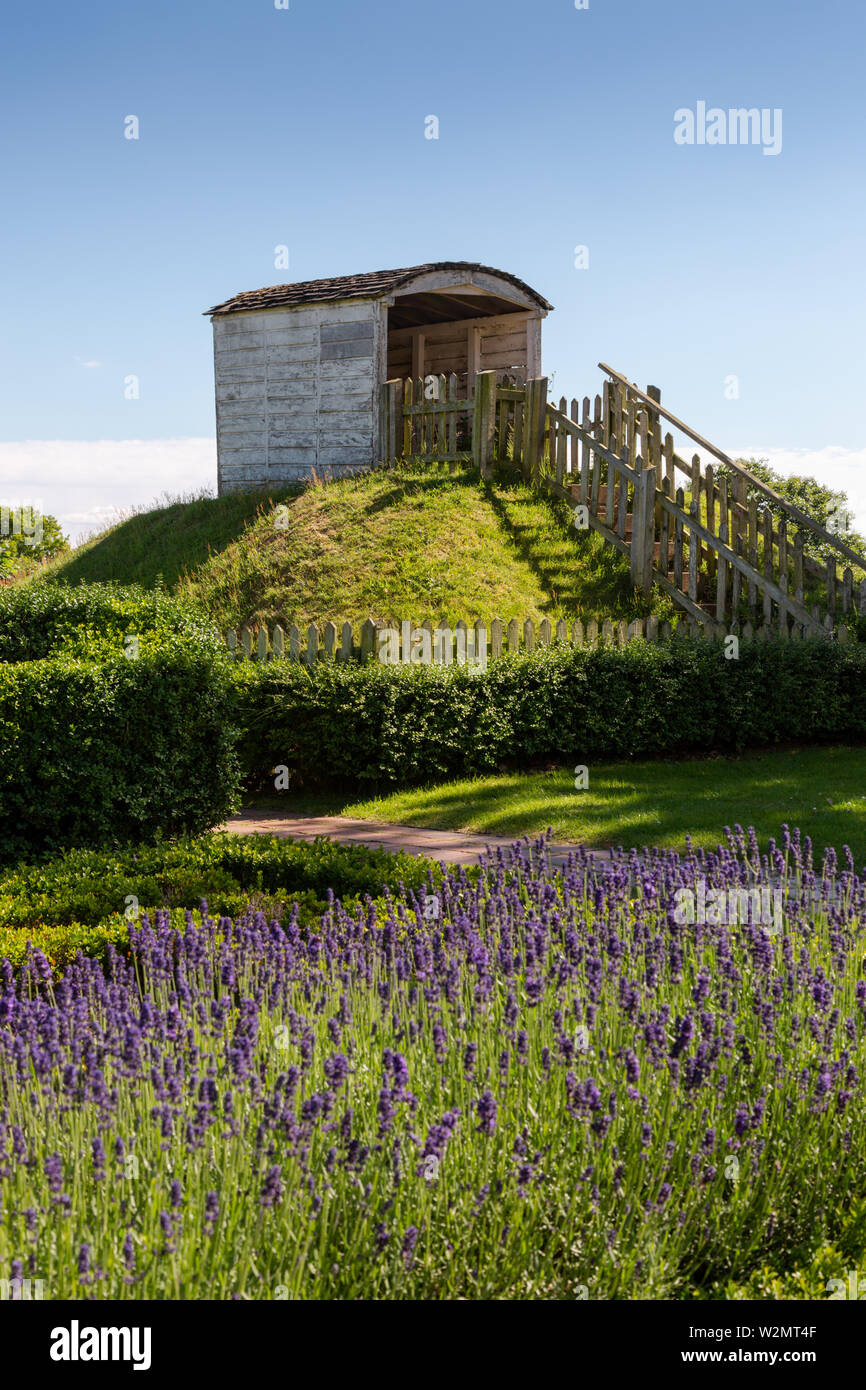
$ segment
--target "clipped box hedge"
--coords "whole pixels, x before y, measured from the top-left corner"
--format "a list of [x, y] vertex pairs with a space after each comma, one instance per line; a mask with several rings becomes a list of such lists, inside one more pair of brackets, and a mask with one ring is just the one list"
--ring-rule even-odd
[[[71, 587], [27, 586], [0, 595], [0, 862], [37, 856], [66, 845], [93, 845], [149, 839], [158, 834], [196, 833], [220, 823], [238, 802], [240, 780], [231, 664], [214, 630], [195, 612], [166, 596], [104, 585]], [[136, 637], [138, 656], [124, 655], [124, 638]]]
[[107, 850], [68, 849], [36, 865], [15, 865], [0, 871], [0, 956], [17, 968], [26, 961], [28, 941], [44, 953], [54, 973], [59, 975], [79, 952], [105, 960], [110, 945], [123, 954], [128, 949], [130, 918], [167, 907], [178, 930], [184, 930], [187, 909], [195, 915], [204, 899], [212, 915], [237, 917], [251, 907], [285, 919], [297, 902], [302, 926], [314, 930], [329, 906], [329, 891], [350, 911], [372, 899], [381, 918], [389, 911], [382, 895], [404, 889], [414, 891], [441, 881], [441, 872], [431, 861], [402, 852], [395, 854], [363, 845], [342, 845], [322, 838], [311, 843], [260, 835], [241, 837], [224, 834], [210, 835]]
[[284, 763], [292, 772], [291, 785], [312, 787], [335, 782], [372, 787], [420, 784], [546, 760], [614, 759], [734, 751], [783, 743], [862, 742], [866, 736], [866, 709], [862, 695], [866, 673], [866, 645], [777, 639], [740, 642], [739, 659], [726, 659], [721, 643], [680, 639], [661, 646], [636, 640], [620, 648], [577, 649], [564, 647], [492, 661], [480, 674], [461, 668], [323, 664], [311, 671], [292, 662], [238, 664], [236, 674], [243, 768], [253, 785], [273, 785], [272, 768]]

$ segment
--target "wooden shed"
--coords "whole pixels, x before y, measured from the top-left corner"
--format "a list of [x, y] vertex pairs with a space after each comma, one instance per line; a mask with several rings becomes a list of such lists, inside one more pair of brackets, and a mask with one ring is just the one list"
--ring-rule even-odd
[[553, 306], [514, 275], [475, 263], [443, 262], [389, 271], [267, 287], [237, 295], [207, 311], [213, 324], [219, 493], [296, 481], [316, 472], [337, 475], [368, 467], [381, 457], [379, 396], [381, 384], [390, 379], [456, 373], [470, 392], [477, 371], [506, 369], [522, 380], [541, 376], [541, 321]]

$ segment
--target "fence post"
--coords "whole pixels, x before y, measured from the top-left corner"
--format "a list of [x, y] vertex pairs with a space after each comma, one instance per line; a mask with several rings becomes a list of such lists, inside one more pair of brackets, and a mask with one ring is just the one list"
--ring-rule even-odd
[[655, 470], [646, 466], [640, 473], [634, 487], [631, 551], [631, 576], [633, 584], [646, 594], [652, 591], [652, 574], [654, 555], [656, 486]]
[[382, 388], [383, 406], [383, 441], [386, 463], [402, 458], [403, 448], [402, 410], [404, 385], [402, 379], [393, 379], [386, 382]]
[[545, 434], [548, 385], [548, 379], [544, 377], [530, 380], [526, 385], [526, 399], [523, 460], [523, 477], [536, 482], [540, 476]]
[[480, 470], [482, 479], [488, 479], [491, 475], [494, 458], [496, 407], [496, 371], [484, 371], [476, 373], [474, 381], [473, 426], [472, 446], [473, 462]]

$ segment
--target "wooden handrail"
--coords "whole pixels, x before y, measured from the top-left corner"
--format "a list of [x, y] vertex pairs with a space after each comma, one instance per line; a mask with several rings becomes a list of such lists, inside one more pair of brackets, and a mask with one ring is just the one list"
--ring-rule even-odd
[[[682, 507], [662, 489], [657, 489], [654, 500], [668, 515], [715, 552], [761, 592], [767, 594], [794, 619], [810, 629], [815, 629], [814, 620], [806, 607], [702, 524], [696, 516]], [[614, 452], [606, 448], [589, 431], [548, 403], [547, 413], [556, 419], [559, 426], [578, 439], [622, 477], [624, 482], [637, 485], [644, 474], [643, 468], [635, 469]], [[653, 566], [653, 579], [694, 615], [701, 613], [701, 621], [709, 621], [698, 606], [672, 584]], [[588, 516], [590, 525], [601, 532], [607, 540], [628, 554], [631, 546], [593, 516], [590, 509]], [[547, 482], [548, 488], [568, 500], [572, 499], [567, 489], [549, 478]]]
[[782, 497], [743, 467], [690, 428], [686, 424], [621, 374], [605, 363], [598, 363], [599, 368], [629, 391], [636, 395], [650, 408], [662, 416], [701, 447], [743, 478], [749, 484], [785, 510], [803, 526], [814, 532], [825, 542], [833, 546], [860, 569], [866, 570], [866, 560], [839, 538], [828, 531], [793, 504]]

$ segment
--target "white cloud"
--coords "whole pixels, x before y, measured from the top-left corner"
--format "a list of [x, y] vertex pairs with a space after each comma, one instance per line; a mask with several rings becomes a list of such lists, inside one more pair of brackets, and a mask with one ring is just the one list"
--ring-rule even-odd
[[78, 364], [85, 368], [90, 369], [98, 368], [103, 364], [99, 361], [95, 360], [84, 360], [76, 356], [74, 359]]
[[826, 446], [818, 450], [763, 448], [751, 448], [738, 451], [740, 457], [765, 457], [772, 468], [785, 476], [804, 475], [813, 477], [824, 486], [847, 493], [856, 530], [866, 531], [866, 449], [853, 450], [835, 446]]
[[[729, 456], [735, 459], [763, 459], [775, 470], [785, 476], [797, 475], [814, 477], [817, 481], [835, 491], [843, 491], [848, 495], [853, 528], [866, 533], [866, 449], [855, 450], [831, 445], [815, 450], [782, 448], [752, 444], [728, 450]], [[687, 448], [678, 448], [679, 456], [691, 458], [695, 452], [701, 457], [702, 465], [716, 462], [711, 454], [689, 444]], [[678, 483], [682, 483], [682, 476], [678, 474]]]
[[0, 442], [0, 492], [4, 505], [32, 504], [57, 517], [73, 544], [112, 521], [120, 510], [150, 505], [166, 493], [174, 496], [216, 489], [216, 441], [212, 437], [156, 440], [42, 441]]

